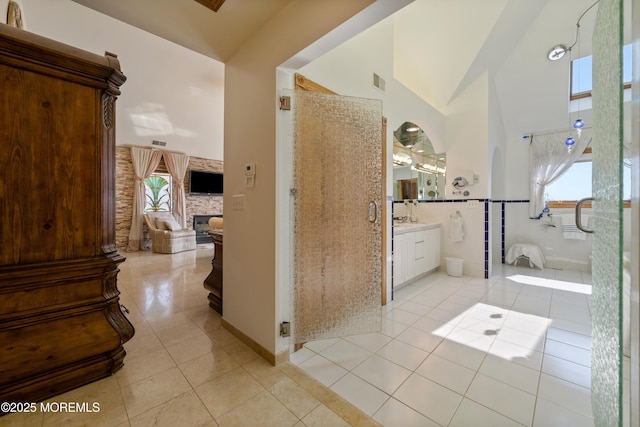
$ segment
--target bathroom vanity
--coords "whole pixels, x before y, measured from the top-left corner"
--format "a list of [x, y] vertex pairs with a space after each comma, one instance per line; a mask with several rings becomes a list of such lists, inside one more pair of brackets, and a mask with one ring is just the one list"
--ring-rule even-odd
[[441, 224], [433, 222], [422, 222], [417, 223], [395, 223], [393, 230], [393, 287], [397, 288], [407, 284], [435, 270], [440, 266]]

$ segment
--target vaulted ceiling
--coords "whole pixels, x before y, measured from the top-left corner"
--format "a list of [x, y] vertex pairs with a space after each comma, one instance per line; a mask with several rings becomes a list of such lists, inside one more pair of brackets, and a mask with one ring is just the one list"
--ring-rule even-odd
[[[596, 0], [447, 0], [417, 0], [394, 14], [394, 77], [422, 98], [441, 111], [486, 69], [495, 77], [496, 88], [507, 129], [512, 124], [519, 129], [536, 129], [554, 125], [546, 117], [539, 117], [544, 125], [535, 124], [532, 117], [518, 114], [518, 104], [537, 100], [540, 94], [551, 90], [564, 91], [558, 82], [565, 84], [568, 77], [568, 61], [564, 59], [563, 64], [552, 64], [545, 58], [549, 48], [557, 43], [569, 44], [576, 38], [576, 22], [581, 13]], [[224, 62], [267, 22], [294, 0], [72, 0], [81, 4], [209, 57]], [[588, 14], [582, 24], [583, 34], [591, 34], [594, 14]], [[582, 39], [578, 56], [590, 54], [590, 36]], [[566, 100], [560, 104], [566, 115]], [[552, 90], [547, 82], [556, 82]]]
[[253, 34], [292, 0], [134, 0], [73, 0], [76, 2], [182, 46], [217, 60], [224, 62]]

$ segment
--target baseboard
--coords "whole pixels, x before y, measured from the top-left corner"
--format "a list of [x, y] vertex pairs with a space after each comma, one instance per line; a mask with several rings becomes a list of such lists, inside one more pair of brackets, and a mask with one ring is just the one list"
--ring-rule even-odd
[[285, 351], [275, 354], [269, 351], [250, 337], [238, 329], [223, 318], [221, 320], [221, 326], [233, 335], [274, 366], [289, 360], [289, 351]]

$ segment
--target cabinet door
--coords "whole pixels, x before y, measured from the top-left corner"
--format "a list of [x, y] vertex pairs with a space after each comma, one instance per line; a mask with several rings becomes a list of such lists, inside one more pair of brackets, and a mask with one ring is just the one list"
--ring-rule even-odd
[[428, 243], [426, 239], [427, 235], [426, 230], [416, 231], [414, 235], [415, 260], [414, 266], [415, 270], [415, 276], [421, 275], [427, 271], [428, 262], [428, 258], [426, 257], [428, 250]]
[[435, 229], [427, 230], [425, 240], [425, 266], [427, 272], [436, 268], [440, 265], [440, 227]]
[[405, 249], [404, 258], [404, 282], [412, 279], [416, 276], [415, 265], [415, 233], [405, 233], [404, 238], [403, 245]]
[[435, 253], [433, 259], [433, 266], [430, 268], [436, 268], [440, 266], [441, 262], [441, 228], [437, 228], [433, 230], [433, 246]]
[[395, 287], [401, 284], [405, 281], [404, 267], [405, 251], [405, 247], [404, 243], [406, 234], [398, 234], [393, 237], [393, 283]]

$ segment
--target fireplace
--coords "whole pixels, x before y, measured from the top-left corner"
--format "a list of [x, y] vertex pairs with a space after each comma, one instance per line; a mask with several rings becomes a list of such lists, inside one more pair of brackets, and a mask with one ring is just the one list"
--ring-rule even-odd
[[213, 241], [211, 237], [208, 232], [211, 228], [208, 223], [209, 219], [213, 217], [221, 217], [224, 216], [220, 214], [218, 215], [193, 215], [193, 228], [196, 232], [196, 244], [207, 243], [212, 243]]

